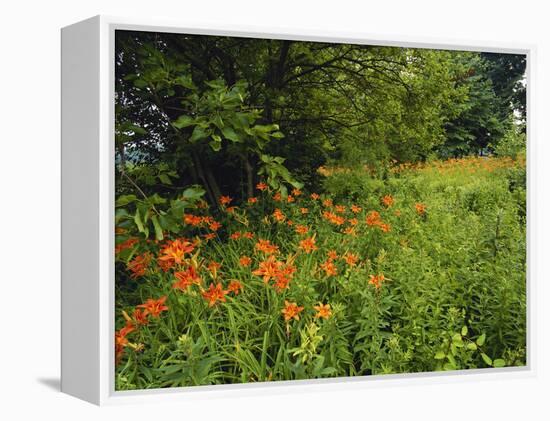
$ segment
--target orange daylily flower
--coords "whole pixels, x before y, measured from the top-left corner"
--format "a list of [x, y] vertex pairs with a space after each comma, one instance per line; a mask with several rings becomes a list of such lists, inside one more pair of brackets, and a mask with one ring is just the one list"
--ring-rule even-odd
[[268, 259], [259, 263], [258, 269], [254, 270], [252, 274], [259, 276], [263, 278], [264, 283], [268, 283], [271, 279], [275, 279], [278, 275], [284, 264], [276, 259], [272, 254]]
[[132, 272], [131, 278], [135, 279], [144, 275], [145, 274], [152, 259], [152, 255], [148, 252], [146, 252], [137, 256], [133, 259], [127, 264], [127, 268]]
[[358, 219], [356, 218], [350, 218], [348, 221], [350, 225], [355, 226], [358, 224]]
[[378, 226], [382, 231], [387, 233], [387, 232], [391, 231], [391, 225], [390, 225], [386, 223], [380, 223]]
[[119, 346], [126, 346], [128, 343], [127, 335], [136, 329], [135, 328], [132, 324], [128, 324], [119, 330], [119, 331], [115, 332], [115, 344]]
[[146, 315], [150, 315], [153, 317], [158, 318], [162, 311], [166, 311], [170, 308], [164, 304], [168, 296], [164, 296], [156, 300], [150, 298], [143, 304], [138, 305], [137, 308], [143, 308]]
[[231, 280], [228, 286], [228, 292], [232, 292], [234, 295], [238, 295], [243, 289], [243, 286], [241, 282], [237, 280]]
[[287, 203], [293, 203], [295, 200], [294, 196], [290, 195], [288, 195], [287, 198]]
[[347, 235], [353, 236], [357, 236], [357, 235], [356, 231], [354, 227], [346, 227], [342, 232]]
[[174, 289], [185, 291], [189, 288], [188, 287], [194, 284], [201, 284], [201, 279], [193, 266], [190, 266], [184, 271], [175, 272], [174, 274], [176, 281], [172, 286], [173, 290]]
[[257, 190], [264, 191], [268, 189], [268, 185], [262, 182], [261, 182], [256, 185]]
[[161, 256], [157, 259], [160, 261], [171, 267], [175, 264], [182, 264], [185, 258], [185, 255], [192, 252], [196, 247], [190, 242], [184, 239], [176, 239], [168, 242], [168, 244], [161, 249]]
[[325, 304], [319, 303], [318, 305], [314, 306], [314, 308], [317, 312], [317, 313], [314, 318], [319, 318], [328, 319], [331, 315], [332, 313], [330, 304]]
[[208, 225], [212, 223], [213, 221], [214, 223], [214, 219], [213, 217], [208, 215], [209, 216], [203, 216], [202, 219], [203, 223], [207, 224]]
[[131, 248], [137, 243], [140, 241], [136, 238], [129, 238], [123, 242], [116, 245], [115, 248], [115, 254], [118, 254], [124, 250]]
[[144, 325], [148, 324], [149, 320], [148, 320], [146, 312], [143, 310], [135, 308], [132, 314], [132, 318], [134, 322], [138, 325]]
[[237, 206], [230, 206], [232, 207], [228, 207], [225, 209], [227, 213], [233, 214], [237, 208]]
[[309, 230], [307, 226], [303, 225], [297, 225], [295, 229], [296, 233], [302, 235], [307, 234]]
[[127, 325], [119, 330], [120, 331], [115, 332], [115, 355], [116, 359], [115, 360], [116, 364], [118, 364], [123, 356], [125, 347], [129, 344], [127, 337], [128, 334], [134, 330], [133, 326], [129, 324]]
[[312, 200], [317, 200], [321, 197], [316, 193], [312, 193], [310, 196]]
[[332, 199], [327, 199], [323, 200], [322, 204], [326, 207], [331, 207], [333, 206], [333, 202]]
[[299, 242], [299, 247], [303, 250], [308, 254], [314, 251], [318, 248], [315, 244], [315, 234], [313, 237], [307, 238]]
[[296, 303], [290, 302], [285, 300], [285, 307], [281, 311], [284, 317], [284, 320], [287, 322], [293, 319], [295, 320], [299, 320], [300, 316], [298, 315], [303, 311], [304, 307], [300, 306], [299, 307]]
[[357, 263], [359, 259], [359, 257], [355, 254], [351, 253], [347, 253], [343, 255], [342, 258], [349, 266], [355, 266]]
[[424, 215], [426, 211], [426, 205], [422, 203], [416, 203], [415, 205], [415, 209], [418, 214], [420, 215]]
[[322, 215], [323, 217], [331, 223], [338, 226], [343, 225], [345, 222], [345, 218], [329, 211], [324, 211]]
[[260, 251], [267, 255], [276, 253], [280, 250], [278, 246], [273, 244], [268, 240], [261, 239], [256, 243], [255, 248]]
[[219, 203], [224, 206], [230, 203], [233, 199], [229, 196], [220, 196], [219, 199]]
[[300, 211], [302, 215], [308, 214], [309, 213], [309, 209], [307, 208], [300, 208]]
[[342, 205], [336, 205], [335, 207], [335, 211], [338, 213], [345, 213], [346, 211], [346, 206]]
[[222, 224], [216, 221], [212, 221], [214, 222], [209, 223], [209, 227], [212, 231], [216, 231], [220, 229], [218, 228], [221, 228]]
[[273, 213], [273, 215], [274, 219], [278, 222], [283, 222], [286, 218], [282, 211], [278, 208], [276, 208]]
[[250, 199], [249, 197], [247, 201], [248, 203], [249, 204], [254, 204], [258, 202], [258, 198], [256, 197], [250, 197]]
[[331, 250], [327, 253], [328, 259], [330, 261], [334, 260], [338, 258], [338, 255], [336, 251], [335, 250]]
[[385, 279], [384, 275], [383, 274], [379, 274], [377, 275], [370, 275], [369, 284], [374, 285], [374, 286], [377, 290], [381, 287], [382, 283]]
[[366, 221], [367, 225], [371, 226], [375, 226], [379, 224], [381, 220], [381, 218], [379, 212], [375, 211], [370, 211], [372, 212], [369, 212], [366, 218]]
[[326, 276], [336, 276], [337, 274], [337, 268], [333, 262], [332, 260], [327, 260], [327, 261], [319, 265], [325, 272]]
[[278, 202], [282, 200], [282, 196], [280, 192], [276, 192], [273, 196], [273, 200]]
[[362, 208], [361, 207], [354, 204], [354, 205], [351, 206], [350, 209], [353, 213], [357, 214], [357, 213], [361, 212]]
[[251, 232], [243, 232], [242, 234], [243, 238], [249, 239], [253, 239], [254, 238], [254, 234]]
[[225, 296], [228, 292], [224, 290], [221, 283], [218, 283], [215, 285], [211, 283], [208, 290], [202, 292], [202, 295], [208, 302], [209, 307], [216, 305], [218, 301], [225, 302], [226, 300]]
[[302, 191], [300, 189], [294, 188], [291, 193], [292, 195], [297, 197], [298, 196], [302, 195]]
[[392, 206], [394, 203], [394, 199], [390, 194], [383, 196], [381, 200], [382, 204], [388, 208]]
[[185, 214], [184, 217], [184, 223], [188, 225], [197, 226], [199, 226], [203, 221], [203, 217], [197, 215], [189, 214]]
[[241, 232], [238, 232], [238, 231], [230, 235], [230, 239], [235, 240], [237, 240], [241, 238]]
[[246, 256], [241, 256], [239, 260], [239, 264], [244, 267], [248, 267], [252, 261], [252, 260], [250, 257]]
[[215, 238], [216, 236], [216, 234], [214, 233], [207, 233], [209, 234], [204, 234], [203, 237], [205, 240], [211, 240]]

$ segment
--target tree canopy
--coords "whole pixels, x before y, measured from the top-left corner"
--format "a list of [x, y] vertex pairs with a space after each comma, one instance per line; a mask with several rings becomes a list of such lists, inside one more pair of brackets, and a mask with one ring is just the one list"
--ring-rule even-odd
[[244, 198], [252, 196], [254, 186], [261, 178], [286, 195], [288, 187], [314, 186], [319, 181], [315, 171], [322, 165], [354, 166], [363, 164], [378, 170], [394, 163], [422, 161], [434, 154], [457, 157], [494, 149], [510, 130], [525, 123], [525, 56], [518, 55], [247, 38], [116, 31], [116, 143], [120, 185], [137, 182], [146, 191], [148, 185], [161, 184], [166, 191], [194, 184], [203, 185], [209, 202], [216, 203], [223, 190]]

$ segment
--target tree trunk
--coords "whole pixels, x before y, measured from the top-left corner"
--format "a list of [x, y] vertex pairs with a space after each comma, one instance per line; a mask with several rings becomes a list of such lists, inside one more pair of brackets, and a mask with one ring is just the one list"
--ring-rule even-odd
[[192, 157], [194, 165], [196, 172], [202, 183], [206, 191], [208, 197], [208, 201], [215, 206], [217, 206], [217, 199], [215, 195], [210, 187], [199, 157], [196, 152], [192, 152]]

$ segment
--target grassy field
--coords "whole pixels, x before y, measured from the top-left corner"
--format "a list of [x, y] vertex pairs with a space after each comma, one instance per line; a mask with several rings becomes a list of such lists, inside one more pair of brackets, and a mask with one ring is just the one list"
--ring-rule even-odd
[[123, 221], [117, 225], [116, 258], [116, 390], [416, 372], [525, 365], [526, 313], [525, 163], [523, 159], [473, 157], [411, 166], [403, 165], [374, 178], [367, 169], [321, 169], [322, 192], [293, 191], [287, 198], [273, 193], [261, 182], [253, 199], [241, 204], [226, 196], [221, 197], [221, 209], [210, 209], [201, 199], [186, 208], [180, 233], [158, 241], [146, 240]]

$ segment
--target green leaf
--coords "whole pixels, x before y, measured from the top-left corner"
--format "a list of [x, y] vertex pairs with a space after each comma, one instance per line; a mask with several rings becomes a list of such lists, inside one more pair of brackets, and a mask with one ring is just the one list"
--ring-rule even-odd
[[137, 196], [133, 194], [128, 194], [130, 195], [124, 195], [119, 197], [116, 201], [115, 206], [118, 207], [124, 206], [137, 200]]
[[146, 87], [148, 84], [145, 80], [141, 79], [135, 79], [134, 82], [134, 86], [137, 88], [141, 88], [139, 89]]
[[193, 186], [184, 190], [183, 195], [182, 193], [183, 198], [184, 198], [190, 201], [195, 201], [199, 199], [205, 194], [205, 190], [200, 186]]
[[164, 237], [162, 228], [159, 223], [157, 216], [158, 215], [153, 215], [151, 218], [155, 231], [155, 236], [157, 240], [162, 241]]
[[461, 331], [461, 335], [464, 336], [466, 336], [468, 332], [468, 330], [467, 326], [463, 326]]
[[477, 351], [477, 345], [473, 342], [469, 342], [466, 347], [467, 349], [475, 351], [476, 349]]
[[173, 122], [173, 126], [179, 129], [181, 129], [192, 125], [195, 124], [195, 120], [191, 117], [186, 115], [181, 115], [177, 120]]
[[483, 360], [487, 365], [492, 366], [493, 363], [491, 359], [487, 354], [483, 353], [481, 353], [481, 356]]
[[159, 176], [159, 180], [163, 183], [169, 185], [173, 184], [172, 183], [171, 179], [165, 174], [160, 174]]
[[145, 231], [144, 228], [143, 223], [140, 216], [139, 209], [136, 209], [136, 211], [134, 217], [134, 221], [139, 231], [143, 233]]
[[208, 137], [208, 132], [201, 127], [196, 125], [190, 138], [191, 143]]
[[222, 143], [214, 140], [210, 142], [209, 143], [209, 144], [213, 151], [218, 152], [220, 151], [222, 147]]
[[505, 360], [501, 359], [496, 359], [494, 360], [493, 361], [493, 366], [497, 368], [500, 367], [504, 367], [506, 364]]
[[443, 351], [439, 351], [435, 353], [434, 359], [439, 360], [443, 359], [447, 356], [446, 355]]
[[449, 362], [447, 363], [443, 366], [444, 370], [449, 371], [456, 370], [456, 366], [453, 364]]
[[484, 332], [483, 334], [479, 336], [476, 340], [476, 344], [479, 346], [483, 346], [483, 345], [485, 342], [486, 336]]
[[221, 131], [224, 137], [225, 138], [234, 142], [241, 142], [242, 140], [237, 134], [232, 127], [222, 127]]

